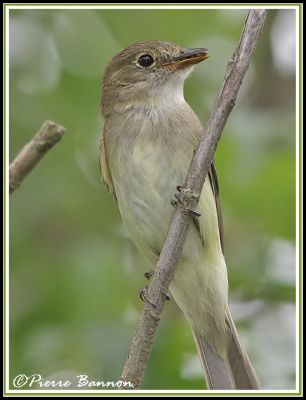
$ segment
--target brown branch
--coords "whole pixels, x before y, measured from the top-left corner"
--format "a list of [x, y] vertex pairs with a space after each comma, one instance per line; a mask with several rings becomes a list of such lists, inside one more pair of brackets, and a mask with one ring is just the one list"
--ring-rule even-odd
[[[198, 202], [198, 195], [201, 191], [223, 129], [236, 100], [237, 94], [245, 74], [249, 66], [250, 60], [262, 30], [267, 12], [262, 8], [249, 11], [238, 46], [234, 54], [233, 59], [229, 61], [224, 81], [199, 145], [193, 157], [184, 186], [184, 200], [188, 199], [188, 209], [195, 210]], [[152, 347], [155, 333], [164, 307], [166, 293], [174, 274], [191, 221], [191, 212], [182, 207], [178, 207], [174, 213], [170, 228], [158, 261], [154, 276], [148, 287], [147, 296], [148, 300], [145, 304], [131, 344], [129, 354], [122, 375], [121, 380], [132, 382], [134, 389], [138, 389], [142, 381]]]
[[60, 141], [65, 132], [65, 128], [51, 121], [46, 121], [31, 141], [25, 145], [11, 164], [9, 168], [9, 189], [10, 195], [17, 188], [18, 188], [23, 180], [31, 171], [42, 158], [56, 143]]

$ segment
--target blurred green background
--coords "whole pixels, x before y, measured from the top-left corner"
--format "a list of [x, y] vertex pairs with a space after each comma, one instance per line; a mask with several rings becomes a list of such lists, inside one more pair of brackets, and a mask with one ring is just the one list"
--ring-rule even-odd
[[[44, 377], [61, 379], [85, 373], [93, 380], [115, 380], [119, 378], [142, 304], [137, 291], [146, 284], [143, 274], [148, 268], [130, 240], [123, 226], [114, 200], [101, 184], [98, 163], [98, 143], [103, 124], [99, 111], [101, 80], [106, 64], [112, 56], [132, 42], [150, 39], [169, 40], [188, 47], [207, 47], [211, 53], [209, 60], [197, 67], [185, 84], [185, 97], [205, 124], [223, 78], [227, 63], [237, 45], [247, 10], [91, 10], [10, 10], [10, 161], [46, 120], [50, 119], [62, 124], [68, 129], [64, 138], [43, 160], [10, 199], [10, 375], [39, 373]], [[226, 127], [216, 155], [225, 223], [226, 255], [229, 274], [231, 308], [241, 336], [265, 389], [291, 389], [295, 384], [295, 12], [287, 10], [269, 11], [265, 28], [235, 107]], [[157, 335], [149, 366], [145, 374], [144, 389], [200, 389], [204, 388], [200, 365], [190, 330], [177, 306], [172, 301], [167, 304]]]

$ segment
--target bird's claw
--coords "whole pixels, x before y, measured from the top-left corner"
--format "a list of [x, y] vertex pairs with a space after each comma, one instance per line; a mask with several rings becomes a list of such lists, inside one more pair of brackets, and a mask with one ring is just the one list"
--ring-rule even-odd
[[148, 271], [144, 273], [144, 277], [148, 280], [149, 280], [153, 277], [154, 273], [154, 272], [155, 271], [152, 270]]
[[139, 294], [140, 299], [144, 302], [146, 302], [150, 304], [151, 306], [155, 308], [157, 306], [149, 300], [147, 296], [148, 288], [148, 286], [143, 287], [145, 288], [140, 289]]
[[171, 298], [169, 294], [165, 291], [162, 291], [162, 293], [165, 297], [166, 300], [169, 301], [171, 300]]
[[200, 217], [201, 213], [197, 211], [190, 208], [190, 200], [193, 198], [199, 198], [200, 196], [199, 194], [194, 192], [187, 188], [183, 188], [182, 186], [177, 186], [176, 189], [177, 191], [174, 196], [175, 198], [170, 201], [171, 205], [175, 208], [179, 206], [183, 207], [186, 211], [191, 213], [194, 217]]

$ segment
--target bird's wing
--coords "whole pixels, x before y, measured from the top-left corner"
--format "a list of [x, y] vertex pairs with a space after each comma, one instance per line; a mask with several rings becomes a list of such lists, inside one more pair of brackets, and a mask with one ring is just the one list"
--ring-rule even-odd
[[101, 176], [106, 188], [109, 192], [111, 192], [115, 199], [116, 199], [116, 195], [110, 171], [108, 166], [107, 157], [106, 153], [104, 140], [103, 135], [100, 140], [99, 149], [99, 162], [101, 174]]
[[223, 222], [222, 213], [219, 195], [219, 188], [217, 175], [215, 165], [213, 161], [208, 172], [208, 174], [215, 200], [217, 213], [219, 230], [220, 242], [223, 253], [224, 253], [224, 235]]
[[[214, 162], [213, 162], [208, 172], [208, 175], [214, 198], [216, 207], [218, 222], [219, 234], [221, 247], [223, 254], [224, 252], [224, 237], [223, 226], [221, 206], [219, 196], [219, 189], [216, 171], [215, 167]], [[204, 248], [205, 242], [203, 234], [203, 230], [201, 230], [201, 226], [200, 221], [198, 217], [194, 217], [193, 220], [194, 225], [201, 239], [201, 241]]]

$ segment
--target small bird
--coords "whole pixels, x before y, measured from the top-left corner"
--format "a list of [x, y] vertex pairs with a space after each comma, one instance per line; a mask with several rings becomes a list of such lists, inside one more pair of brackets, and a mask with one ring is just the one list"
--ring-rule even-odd
[[[210, 53], [204, 48], [188, 49], [170, 42], [156, 41], [145, 41], [132, 44], [113, 57], [107, 66], [103, 80], [101, 111], [104, 118], [104, 128], [99, 148], [102, 178], [107, 188], [117, 200], [120, 213], [132, 239], [154, 268], [166, 237], [174, 210], [172, 200], [177, 186], [184, 182], [194, 152], [203, 132], [203, 126], [194, 112], [185, 100], [183, 90], [184, 82], [196, 64], [208, 58]], [[218, 183], [215, 167], [212, 163], [201, 193], [198, 206], [201, 217], [194, 216], [170, 289], [172, 296], [184, 314], [192, 330], [208, 388], [213, 389], [259, 389], [259, 381], [248, 357], [240, 342], [228, 305], [228, 286], [227, 271], [223, 251], [223, 232]]]

